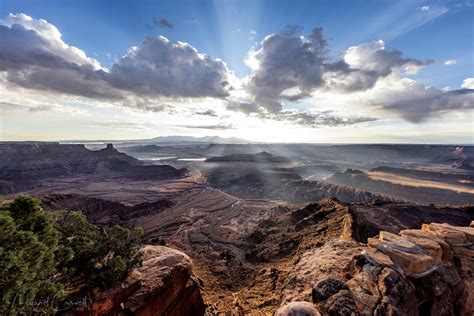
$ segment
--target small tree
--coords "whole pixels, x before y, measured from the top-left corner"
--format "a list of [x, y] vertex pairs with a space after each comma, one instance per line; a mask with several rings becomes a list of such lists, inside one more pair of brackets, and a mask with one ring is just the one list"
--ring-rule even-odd
[[59, 212], [54, 214], [43, 211], [39, 200], [24, 196], [20, 196], [7, 206], [0, 206], [0, 315], [15, 314], [54, 313], [54, 307], [65, 297], [64, 286], [82, 284], [88, 289], [99, 288], [105, 289], [124, 279], [133, 268], [141, 264], [141, 229], [137, 229], [132, 232], [125, 228], [115, 225], [108, 229], [102, 229], [88, 222], [85, 216], [79, 212]]
[[53, 216], [42, 211], [38, 200], [27, 197], [19, 196], [11, 204], [0, 212], [0, 283], [0, 314], [30, 313], [35, 311], [52, 312], [49, 308], [54, 305], [53, 299], [61, 299], [63, 295], [62, 286], [55, 279], [55, 260], [54, 253], [59, 241], [59, 235], [54, 226]]
[[107, 229], [101, 229], [89, 223], [84, 215], [79, 212], [69, 212], [59, 217], [57, 221], [59, 231], [61, 232], [61, 244], [65, 250], [72, 252], [73, 256], [71, 260], [66, 262], [62, 269], [67, 277], [68, 282], [78, 282], [83, 281], [89, 289], [98, 287], [102, 289], [107, 288], [124, 279], [133, 268], [141, 264], [142, 253], [140, 251], [141, 245], [142, 229], [136, 229], [132, 232], [125, 228], [115, 225]]

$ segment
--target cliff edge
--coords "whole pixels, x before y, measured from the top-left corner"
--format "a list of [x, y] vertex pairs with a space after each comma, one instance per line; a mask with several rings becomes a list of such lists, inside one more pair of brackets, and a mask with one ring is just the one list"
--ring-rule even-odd
[[307, 251], [289, 274], [288, 282], [282, 292], [282, 306], [275, 315], [298, 315], [303, 312], [307, 315], [473, 315], [474, 308], [474, 221], [469, 227], [454, 226], [446, 224], [423, 224], [421, 229], [413, 229], [403, 230], [398, 234], [381, 231], [377, 237], [369, 238], [367, 244], [360, 243], [344, 236], [327, 243], [323, 247]]

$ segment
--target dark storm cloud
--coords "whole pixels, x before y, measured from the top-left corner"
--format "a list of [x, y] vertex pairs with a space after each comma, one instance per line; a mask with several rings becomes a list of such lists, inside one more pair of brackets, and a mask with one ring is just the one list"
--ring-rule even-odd
[[153, 21], [154, 23], [157, 27], [169, 29], [173, 29], [174, 27], [173, 23], [166, 19], [167, 18], [160, 17], [162, 18], [154, 18]]

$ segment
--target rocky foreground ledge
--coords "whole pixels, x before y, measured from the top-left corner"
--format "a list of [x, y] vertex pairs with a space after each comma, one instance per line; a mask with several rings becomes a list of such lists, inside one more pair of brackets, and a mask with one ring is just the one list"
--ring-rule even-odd
[[[436, 223], [425, 224], [419, 229], [402, 230], [399, 234], [382, 231], [375, 238], [369, 238], [367, 244], [356, 242], [347, 232], [351, 223], [346, 219], [345, 230], [341, 235], [320, 247], [307, 250], [293, 268], [281, 293], [282, 306], [275, 314], [279, 316], [319, 315], [474, 315], [474, 220], [468, 228]], [[199, 289], [199, 283], [192, 273], [193, 262], [185, 253], [166, 247], [149, 245], [144, 247], [143, 266], [134, 270], [124, 283], [106, 291], [95, 293], [90, 304], [63, 312], [62, 315], [204, 315], [205, 307]]]
[[425, 224], [419, 229], [404, 230], [397, 234], [381, 231], [379, 235], [369, 239], [367, 245], [356, 242], [349, 238], [342, 238], [329, 242], [320, 248], [307, 251], [293, 269], [283, 292], [283, 305], [275, 315], [449, 315], [474, 315], [474, 220], [469, 227], [452, 226], [447, 224]]
[[192, 261], [187, 255], [177, 250], [166, 247], [146, 245], [144, 249], [143, 263], [142, 267], [135, 269], [123, 283], [106, 291], [95, 293], [90, 302], [62, 311], [59, 315], [191, 315], [203, 315], [205, 308], [200, 292], [197, 278], [192, 275]]

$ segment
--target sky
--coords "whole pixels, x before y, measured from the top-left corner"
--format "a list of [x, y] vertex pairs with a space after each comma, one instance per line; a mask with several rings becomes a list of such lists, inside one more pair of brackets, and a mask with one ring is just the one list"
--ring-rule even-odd
[[1, 0], [0, 8], [0, 140], [56, 140], [139, 139], [170, 135], [238, 137], [262, 142], [373, 143], [474, 143], [474, 4], [473, 0], [443, 1], [258, 1], [236, 1], [224, 0], [206, 1], [42, 0]]

